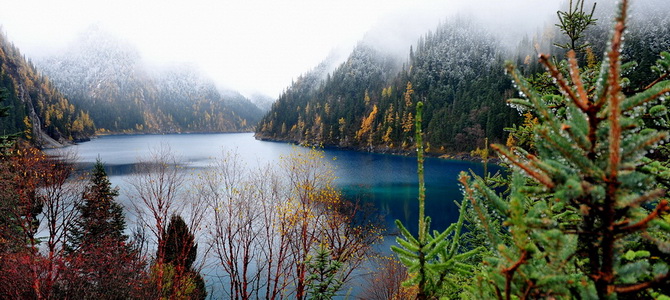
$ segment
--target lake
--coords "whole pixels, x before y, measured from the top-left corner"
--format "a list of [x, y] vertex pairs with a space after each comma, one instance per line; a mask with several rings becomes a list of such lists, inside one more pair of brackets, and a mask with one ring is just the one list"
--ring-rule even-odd
[[[120, 188], [119, 202], [126, 208], [126, 217], [130, 229], [134, 226], [134, 214], [127, 192], [129, 188], [129, 180], [137, 161], [150, 155], [151, 149], [155, 149], [162, 144], [167, 144], [180, 161], [185, 171], [195, 174], [208, 168], [225, 152], [236, 151], [245, 162], [247, 168], [254, 168], [268, 164], [276, 165], [282, 156], [286, 156], [294, 151], [303, 151], [307, 149], [285, 143], [254, 140], [253, 133], [233, 133], [225, 134], [123, 135], [102, 136], [91, 141], [69, 147], [77, 152], [79, 168], [90, 169], [98, 157], [104, 163], [111, 182]], [[355, 199], [367, 203], [372, 203], [377, 210], [384, 215], [389, 234], [393, 234], [395, 227], [394, 220], [399, 218], [412, 233], [417, 231], [418, 210], [417, 195], [418, 186], [416, 158], [396, 155], [377, 154], [336, 149], [324, 149], [325, 159], [332, 163], [337, 178], [334, 183], [347, 199]], [[479, 174], [483, 173], [483, 165], [479, 163], [431, 158], [427, 158], [425, 164], [426, 192], [426, 214], [432, 217], [432, 229], [444, 229], [458, 218], [458, 210], [454, 202], [463, 200], [456, 178], [459, 172], [472, 170]], [[221, 293], [216, 263], [212, 263], [202, 271], [212, 290], [210, 291], [215, 298], [224, 298]], [[389, 246], [394, 243], [394, 239], [387, 236], [382, 244], [376, 247], [381, 253], [390, 254]], [[354, 287], [354, 296], [361, 287]], [[56, 154], [59, 150], [48, 150]]]
[[[180, 160], [185, 169], [194, 172], [208, 167], [225, 151], [236, 151], [241, 155], [248, 167], [252, 168], [269, 163], [276, 164], [281, 156], [287, 155], [299, 147], [286, 143], [262, 141], [254, 139], [252, 133], [228, 133], [226, 134], [181, 134], [159, 135], [118, 135], [102, 136], [91, 141], [72, 146], [78, 154], [78, 164], [83, 168], [90, 168], [98, 157], [103, 161], [113, 185], [119, 186], [121, 190], [120, 203], [128, 201], [123, 191], [128, 187], [127, 179], [138, 159], [149, 155], [150, 149], [166, 143]], [[335, 184], [346, 197], [372, 203], [384, 215], [389, 228], [395, 227], [393, 220], [399, 219], [414, 232], [416, 231], [418, 210], [417, 197], [418, 183], [416, 157], [380, 154], [334, 149], [324, 149], [326, 159], [332, 162], [337, 177]], [[458, 212], [454, 202], [463, 199], [457, 181], [458, 172], [472, 170], [479, 174], [483, 173], [483, 167], [481, 163], [433, 158], [427, 158], [425, 164], [426, 196], [426, 212], [433, 220], [431, 228], [444, 229], [458, 217]]]

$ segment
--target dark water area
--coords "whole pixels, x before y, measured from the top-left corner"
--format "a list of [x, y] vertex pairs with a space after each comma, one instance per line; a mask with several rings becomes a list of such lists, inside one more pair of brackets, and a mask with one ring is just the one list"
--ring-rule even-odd
[[[336, 157], [335, 164], [338, 177], [336, 181], [338, 187], [347, 198], [372, 203], [384, 215], [391, 234], [395, 229], [394, 220], [398, 219], [412, 232], [416, 232], [418, 227], [418, 182], [416, 157], [369, 153], [341, 150], [326, 150], [327, 156]], [[426, 215], [432, 218], [432, 229], [444, 229], [458, 218], [458, 208], [455, 203], [462, 201], [462, 196], [457, 179], [460, 172], [471, 170], [477, 174], [482, 175], [484, 171], [483, 164], [465, 161], [447, 160], [436, 158], [426, 158], [424, 166], [425, 170], [426, 196]], [[500, 168], [490, 164], [488, 172], [495, 172]]]

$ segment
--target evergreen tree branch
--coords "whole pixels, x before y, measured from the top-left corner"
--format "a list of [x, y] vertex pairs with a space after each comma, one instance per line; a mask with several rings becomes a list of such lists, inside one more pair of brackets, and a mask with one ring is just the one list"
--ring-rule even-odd
[[519, 148], [514, 149], [523, 154], [530, 164], [534, 167], [548, 174], [556, 173], [558, 171], [557, 170], [541, 160], [536, 156], [527, 152], [523, 149]]
[[624, 227], [619, 228], [615, 228], [615, 233], [627, 233], [636, 232], [647, 228], [648, 223], [654, 219], [660, 216], [660, 213], [670, 210], [667, 200], [663, 199], [657, 204], [656, 208], [643, 219], [635, 224]]
[[511, 266], [502, 270], [502, 272], [505, 276], [506, 281], [505, 292], [505, 299], [507, 300], [511, 299], [512, 280], [516, 271], [521, 265], [525, 263], [528, 257], [528, 253], [525, 249], [521, 253], [521, 257]]
[[670, 73], [666, 73], [662, 75], [653, 82], [646, 86], [644, 89], [645, 90], [649, 89], [658, 83], [662, 81], [663, 81], [670, 76]]
[[583, 83], [580, 76], [579, 68], [577, 64], [576, 54], [574, 50], [570, 50], [568, 53], [568, 59], [570, 66], [570, 76], [571, 74], [573, 84], [577, 87], [577, 96], [579, 101], [575, 104], [583, 110], [583, 111], [588, 108], [588, 96]]
[[547, 175], [537, 171], [532, 168], [528, 165], [522, 162], [519, 157], [511, 153], [504, 148], [504, 146], [496, 144], [492, 144], [491, 148], [499, 153], [509, 160], [515, 165], [523, 170], [529, 175], [548, 188], [555, 188], [555, 183]]
[[470, 178], [465, 172], [461, 172], [458, 179], [461, 184], [464, 188], [465, 192], [465, 197], [469, 200], [475, 211], [481, 223], [484, 227], [487, 234], [490, 240], [496, 244], [499, 242], [496, 235], [495, 236], [493, 232], [488, 223], [489, 217], [481, 208], [474, 196], [474, 191], [469, 184]]
[[622, 111], [628, 111], [638, 106], [654, 100], [670, 93], [670, 81], [664, 81], [659, 83], [658, 83], [653, 86], [645, 91], [630, 97], [623, 101], [622, 106]]
[[[540, 54], [540, 61], [545, 67], [549, 72], [552, 78], [556, 80], [556, 83], [559, 87], [565, 94], [574, 103], [581, 109], [584, 111], [588, 111], [588, 107], [586, 101], [582, 102], [579, 96], [576, 95], [565, 79], [562, 74], [553, 63], [551, 63], [549, 56], [545, 54]], [[569, 53], [573, 53], [574, 56], [574, 51], [570, 51]], [[579, 76], [577, 69], [576, 75]], [[573, 73], [573, 70], [570, 71]], [[583, 91], [583, 85], [582, 88]]]
[[620, 104], [623, 96], [621, 92], [620, 77], [620, 53], [623, 31], [625, 30], [626, 4], [627, 1], [624, 0], [621, 9], [621, 13], [617, 21], [611, 44], [611, 48], [608, 54], [609, 62], [609, 72], [608, 81], [609, 91], [608, 95], [610, 112], [609, 115], [610, 124], [609, 171], [609, 176], [608, 180], [613, 184], [617, 179], [618, 170], [621, 159], [621, 128], [620, 124], [621, 108]]
[[667, 284], [667, 281], [670, 280], [670, 272], [663, 275], [655, 277], [653, 280], [641, 283], [629, 285], [616, 285], [612, 288], [614, 292], [624, 294], [629, 293], [633, 293], [641, 291], [650, 288]]
[[605, 179], [606, 185], [606, 193], [602, 209], [599, 213], [602, 220], [600, 224], [602, 234], [600, 246], [601, 252], [601, 262], [597, 269], [591, 269], [591, 275], [594, 280], [599, 297], [604, 298], [612, 292], [609, 287], [616, 277], [614, 271], [615, 233], [612, 229], [615, 222], [616, 214], [615, 206], [618, 198], [619, 188], [621, 184], [618, 177], [621, 160], [621, 140], [622, 134], [620, 122], [621, 112], [620, 102], [622, 97], [620, 81], [620, 52], [623, 32], [625, 28], [624, 22], [626, 17], [627, 1], [623, 0], [620, 7], [620, 12], [615, 25], [615, 29], [612, 37], [610, 50], [608, 54], [609, 62], [607, 99], [608, 97], [610, 127], [609, 134], [609, 156], [607, 168], [608, 173]]
[[507, 71], [513, 79], [513, 81], [517, 84], [517, 88], [522, 94], [522, 96], [526, 97], [532, 105], [532, 108], [539, 113], [539, 118], [543, 121], [548, 123], [553, 128], [558, 129], [552, 114], [549, 110], [545, 104], [541, 99], [540, 95], [536, 92], [528, 82], [520, 73], [511, 62], [506, 65]]
[[661, 141], [666, 139], [669, 135], [665, 132], [655, 132], [646, 136], [641, 134], [638, 139], [632, 143], [629, 143], [625, 148], [622, 154], [623, 157], [628, 157], [640, 153], [645, 150]]
[[419, 192], [418, 196], [419, 206], [419, 240], [423, 245], [425, 242], [425, 236], [427, 232], [425, 221], [425, 191], [424, 168], [424, 150], [423, 139], [422, 124], [423, 106], [423, 102], [418, 102], [416, 105], [416, 111], [415, 128], [416, 132], [415, 134], [417, 149], [417, 162], [418, 166], [417, 169], [419, 185]]
[[646, 90], [650, 88], [659, 82], [664, 80], [670, 76], [670, 53], [663, 50], [660, 54], [661, 58], [656, 61], [656, 65], [651, 67], [652, 71], [659, 74], [659, 77], [643, 89]]
[[555, 134], [544, 128], [540, 128], [537, 133], [543, 138], [555, 149], [561, 153], [566, 158], [576, 165], [579, 166], [582, 171], [593, 177], [599, 177], [603, 175], [598, 167], [582, 153], [577, 152], [572, 146], [573, 143], [559, 134]]
[[634, 207], [658, 198], [663, 196], [665, 194], [665, 190], [661, 189], [656, 189], [644, 194], [625, 202], [621, 202], [617, 203], [617, 209], [621, 209], [629, 207]]
[[565, 124], [561, 125], [561, 129], [568, 133], [570, 136], [576, 143], [581, 149], [583, 151], [587, 152], [591, 150], [592, 145], [586, 136], [585, 136], [578, 130], [574, 130], [572, 126]]

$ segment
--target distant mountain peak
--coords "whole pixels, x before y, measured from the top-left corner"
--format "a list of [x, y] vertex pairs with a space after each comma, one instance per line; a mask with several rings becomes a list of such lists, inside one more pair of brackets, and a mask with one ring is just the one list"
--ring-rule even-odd
[[135, 47], [98, 26], [91, 26], [81, 34], [74, 44], [61, 54], [46, 58], [36, 62], [53, 81], [71, 100], [90, 112], [98, 127], [113, 132], [191, 132], [195, 131], [222, 132], [251, 130], [261, 116], [261, 111], [244, 97], [234, 99], [229, 101], [219, 93], [214, 82], [193, 65], [183, 64], [149, 65], [144, 61]]

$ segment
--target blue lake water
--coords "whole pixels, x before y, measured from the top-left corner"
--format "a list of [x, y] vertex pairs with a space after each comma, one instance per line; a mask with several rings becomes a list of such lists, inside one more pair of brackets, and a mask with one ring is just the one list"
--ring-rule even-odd
[[[121, 188], [121, 202], [124, 202], [124, 189], [127, 184], [127, 178], [139, 158], [148, 156], [152, 148], [167, 144], [186, 169], [195, 172], [212, 164], [215, 158], [220, 157], [224, 151], [235, 151], [240, 154], [249, 168], [270, 163], [277, 163], [280, 157], [295, 151], [298, 147], [285, 143], [261, 141], [255, 140], [252, 133], [234, 133], [232, 134], [182, 134], [160, 135], [124, 135], [102, 136], [91, 141], [70, 147], [78, 152], [79, 162], [84, 168], [90, 167], [98, 157], [104, 162], [110, 176], [110, 181]], [[416, 229], [418, 209], [417, 198], [418, 182], [416, 157], [379, 154], [333, 149], [324, 149], [326, 157], [335, 166], [336, 184], [346, 197], [372, 203], [384, 215], [389, 228], [394, 228], [393, 220], [399, 219], [414, 232]], [[425, 164], [426, 192], [426, 212], [433, 220], [432, 229], [444, 229], [458, 217], [457, 210], [454, 202], [462, 199], [457, 182], [458, 172], [472, 170], [479, 174], [483, 173], [483, 165], [479, 163], [431, 158], [427, 158]]]

